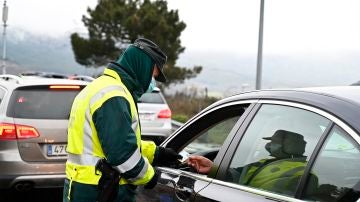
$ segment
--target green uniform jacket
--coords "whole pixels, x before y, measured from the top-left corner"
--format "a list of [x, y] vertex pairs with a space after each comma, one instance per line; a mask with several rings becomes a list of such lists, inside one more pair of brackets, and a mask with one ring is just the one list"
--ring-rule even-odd
[[[114, 166], [120, 165], [127, 161], [133, 155], [134, 151], [138, 149], [137, 138], [132, 126], [131, 109], [129, 102], [123, 97], [117, 95], [106, 100], [93, 114], [91, 118], [95, 126], [101, 147], [108, 163]], [[146, 90], [150, 82], [153, 69], [153, 61], [144, 54], [133, 47], [131, 51], [122, 55], [116, 63], [110, 63], [103, 76], [114, 77], [110, 74], [106, 74], [106, 71], [112, 71], [116, 72], [136, 103], [138, 99]], [[75, 202], [80, 201], [84, 201], [88, 202], [95, 201], [97, 194], [97, 185], [81, 183], [65, 179], [63, 200], [67, 202], [69, 198]], [[119, 185], [119, 192], [116, 201], [135, 201], [135, 192], [136, 186], [131, 183], [128, 183]], [[145, 163], [144, 158], [142, 158], [132, 168], [121, 174], [123, 179], [134, 179], [141, 173]], [[150, 164], [157, 156], [158, 150], [157, 148], [153, 156], [146, 156]], [[141, 56], [139, 60], [138, 54]], [[69, 197], [69, 192], [72, 197]]]

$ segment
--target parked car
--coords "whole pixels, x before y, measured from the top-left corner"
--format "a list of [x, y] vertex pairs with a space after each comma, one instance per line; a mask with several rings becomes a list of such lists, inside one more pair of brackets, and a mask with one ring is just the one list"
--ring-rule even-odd
[[90, 82], [94, 80], [94, 78], [89, 76], [83, 75], [71, 75], [73, 76], [69, 76], [68, 78], [74, 80], [80, 80]]
[[[210, 172], [203, 174], [196, 173], [193, 169], [183, 164], [166, 167], [157, 167], [162, 173], [154, 190], [139, 189], [137, 201], [292, 201], [359, 201], [360, 187], [360, 86], [347, 86], [345, 87], [331, 87], [285, 90], [264, 90], [245, 93], [226, 98], [211, 105], [192, 118], [163, 142], [162, 146], [172, 148], [181, 153], [184, 157], [195, 154], [205, 156], [213, 162]], [[279, 136], [277, 144], [268, 144]], [[282, 152], [283, 157], [277, 158], [276, 152]]]
[[142, 95], [138, 102], [138, 111], [141, 125], [142, 137], [143, 139], [147, 139], [152, 140], [159, 144], [167, 137], [171, 134], [172, 130], [171, 119], [171, 111], [164, 97], [159, 88], [156, 87], [151, 93], [146, 93]]
[[20, 191], [27, 190], [33, 188], [62, 187], [65, 176], [65, 168], [68, 118], [73, 100], [80, 90], [86, 86], [87, 82], [82, 81], [65, 79], [29, 78], [23, 78], [12, 75], [0, 75], [0, 180], [0, 189], [6, 189], [13, 188]]
[[68, 77], [67, 75], [59, 73], [51, 72], [46, 72], [30, 71], [26, 71], [28, 72], [23, 72], [18, 75], [22, 77], [33, 78], [50, 78], [63, 79], [67, 79]]

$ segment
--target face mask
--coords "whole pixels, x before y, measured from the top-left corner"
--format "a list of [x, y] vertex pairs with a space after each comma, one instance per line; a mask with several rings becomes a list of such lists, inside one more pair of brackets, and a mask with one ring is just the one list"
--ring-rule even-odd
[[265, 145], [265, 149], [271, 154], [269, 155], [279, 158], [281, 158], [287, 155], [282, 151], [282, 145], [277, 143], [270, 142]]
[[148, 88], [145, 93], [151, 93], [154, 89], [156, 87], [156, 83], [154, 78], [152, 78]]

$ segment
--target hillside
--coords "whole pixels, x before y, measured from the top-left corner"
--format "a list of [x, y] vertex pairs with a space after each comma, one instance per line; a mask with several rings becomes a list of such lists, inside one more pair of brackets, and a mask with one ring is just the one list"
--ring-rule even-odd
[[17, 29], [10, 29], [8, 38], [7, 39], [7, 58], [8, 60], [17, 64], [24, 69], [29, 70], [45, 71], [62, 73], [69, 74], [84, 74], [89, 75], [95, 71], [91, 69], [86, 69], [82, 66], [76, 63], [74, 57], [71, 47], [69, 37], [57, 38], [53, 38], [45, 36], [34, 35], [25, 31]]
[[[278, 88], [335, 85], [347, 85], [357, 82], [360, 78], [360, 61], [358, 52], [320, 54], [316, 55], [312, 54], [296, 55], [268, 55], [264, 52], [263, 65], [263, 88]], [[234, 53], [218, 52], [214, 50], [200, 51], [186, 50], [184, 54], [181, 54], [178, 63], [181, 66], [193, 67], [195, 65], [203, 65], [203, 70], [199, 76], [187, 81], [182, 85], [172, 86], [168, 92], [173, 92], [187, 88], [199, 88], [202, 92], [206, 87], [209, 93], [215, 93], [227, 95], [246, 90], [254, 90], [256, 65], [256, 54], [245, 56]], [[14, 71], [32, 70], [56, 72], [68, 74], [81, 74], [92, 75], [101, 72], [101, 69], [86, 69], [75, 62], [73, 53], [71, 47], [69, 37], [57, 38], [52, 38], [44, 36], [39, 36], [17, 29], [9, 29], [7, 44], [7, 53], [9, 62], [14, 67], [8, 68], [9, 72]]]

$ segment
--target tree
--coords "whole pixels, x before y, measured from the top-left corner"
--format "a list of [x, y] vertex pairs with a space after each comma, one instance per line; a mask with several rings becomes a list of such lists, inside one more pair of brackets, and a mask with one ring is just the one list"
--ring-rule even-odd
[[71, 42], [76, 61], [80, 64], [89, 67], [98, 67], [106, 65], [110, 61], [116, 59], [125, 47], [139, 37], [144, 37], [155, 41], [160, 47], [167, 54], [168, 58], [164, 71], [169, 81], [166, 85], [173, 83], [181, 83], [186, 79], [192, 78], [201, 72], [202, 66], [196, 66], [191, 69], [180, 67], [175, 65], [179, 55], [185, 48], [181, 46], [180, 36], [186, 25], [184, 22], [180, 21], [177, 10], [168, 10], [166, 1], [162, 0], [100, 0], [97, 6], [93, 10], [89, 8], [87, 9], [88, 16], [83, 16], [82, 21], [87, 28], [89, 35], [85, 38], [76, 33], [71, 34]]

